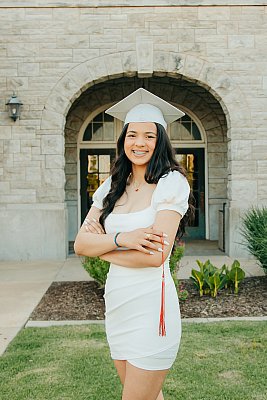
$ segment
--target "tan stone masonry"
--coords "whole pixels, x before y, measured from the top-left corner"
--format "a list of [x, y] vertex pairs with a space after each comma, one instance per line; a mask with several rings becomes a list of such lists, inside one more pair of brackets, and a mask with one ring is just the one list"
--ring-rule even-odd
[[[231, 256], [243, 254], [239, 236], [240, 218], [248, 206], [267, 204], [267, 133], [267, 8], [262, 1], [226, 1], [223, 6], [213, 7], [210, 1], [184, 1], [164, 1], [120, 1], [121, 7], [110, 7], [111, 1], [90, 1], [81, 0], [77, 6], [70, 0], [54, 2], [16, 0], [12, 2], [1, 1], [0, 9], [0, 224], [9, 228], [1, 231], [0, 259], [65, 258], [69, 239], [67, 218], [68, 182], [72, 180], [72, 200], [77, 201], [77, 182], [66, 169], [68, 164], [68, 145], [75, 145], [75, 136], [88, 115], [98, 107], [117, 100], [103, 95], [102, 100], [93, 102], [83, 104], [78, 114], [71, 114], [72, 106], [96, 90], [98, 83], [103, 86], [114, 79], [124, 79], [124, 86], [132, 79], [144, 76], [160, 86], [160, 78], [167, 97], [176, 80], [194, 85], [194, 92], [184, 86], [181, 92], [185, 96], [170, 97], [174, 103], [187, 106], [201, 123], [207, 135], [207, 171], [210, 238], [216, 238], [217, 211], [223, 202], [227, 202], [227, 251]], [[14, 123], [8, 116], [6, 103], [14, 90], [23, 103], [21, 118]], [[147, 44], [147, 71], [138, 58], [137, 45], [140, 41]], [[43, 223], [36, 234], [36, 219]]]

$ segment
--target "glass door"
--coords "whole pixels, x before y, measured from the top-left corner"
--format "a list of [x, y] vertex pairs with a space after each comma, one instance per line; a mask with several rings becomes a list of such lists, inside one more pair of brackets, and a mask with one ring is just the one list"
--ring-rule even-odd
[[96, 190], [104, 181], [109, 176], [110, 172], [111, 165], [115, 157], [116, 151], [115, 149], [80, 149], [80, 185], [81, 207], [81, 222], [82, 224], [92, 204], [92, 198], [93, 194]]
[[[205, 192], [204, 159], [204, 149], [200, 148], [196, 149], [180, 149], [176, 149], [176, 157], [182, 166], [187, 170], [189, 183], [196, 201], [195, 219], [194, 223], [186, 228], [186, 236], [182, 239], [205, 239]], [[93, 193], [109, 175], [112, 162], [115, 158], [116, 153], [116, 149], [80, 149], [80, 184], [81, 206], [81, 223], [83, 222], [91, 206]]]
[[205, 239], [205, 177], [204, 173], [205, 169], [204, 156], [204, 148], [190, 149], [180, 149], [176, 149], [176, 157], [179, 163], [187, 170], [188, 176], [188, 180], [194, 196], [196, 204], [195, 205], [195, 219], [194, 223], [186, 228], [186, 234], [182, 239]]

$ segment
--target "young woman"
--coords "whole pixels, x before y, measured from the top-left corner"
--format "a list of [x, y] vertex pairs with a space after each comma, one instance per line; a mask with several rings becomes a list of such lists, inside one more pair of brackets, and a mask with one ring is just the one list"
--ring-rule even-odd
[[[111, 176], [98, 188], [93, 197], [93, 204], [76, 238], [74, 247], [76, 254], [84, 256], [97, 256], [111, 263], [105, 287], [106, 323], [106, 331], [112, 357], [123, 387], [122, 400], [163, 400], [162, 387], [165, 377], [176, 358], [181, 336], [181, 320], [177, 292], [169, 270], [169, 257], [177, 232], [180, 236], [184, 231], [185, 221], [192, 213], [193, 208], [188, 203], [190, 188], [183, 170], [175, 160], [170, 142], [166, 133], [166, 119], [176, 120], [182, 113], [177, 109], [143, 89], [139, 89], [106, 112], [125, 120], [125, 125], [117, 143], [117, 159], [111, 171]], [[168, 116], [170, 110], [175, 115]], [[128, 102], [132, 108], [127, 107]]]

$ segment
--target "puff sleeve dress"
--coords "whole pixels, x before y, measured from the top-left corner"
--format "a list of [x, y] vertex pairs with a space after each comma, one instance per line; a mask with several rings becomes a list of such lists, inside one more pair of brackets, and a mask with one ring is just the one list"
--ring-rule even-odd
[[[140, 268], [132, 268], [111, 264], [109, 270], [105, 287], [105, 327], [112, 358], [118, 360], [126, 360], [137, 367], [149, 370], [158, 370], [169, 369], [175, 360], [179, 348], [181, 333], [181, 322], [179, 304], [177, 293], [169, 268], [169, 255], [164, 264], [165, 280], [165, 316], [166, 336], [159, 336], [159, 319], [161, 304], [162, 266], [158, 268], [152, 267]], [[172, 171], [160, 179], [153, 193], [150, 206], [140, 211], [124, 214], [112, 213], [106, 218], [105, 227], [107, 233], [125, 232], [150, 226], [154, 223], [158, 211], [165, 210], [174, 210], [183, 216], [188, 208], [188, 200], [190, 189], [187, 179], [178, 171]], [[93, 197], [93, 206], [102, 209], [102, 201], [110, 190], [111, 178], [109, 177], [97, 190]]]

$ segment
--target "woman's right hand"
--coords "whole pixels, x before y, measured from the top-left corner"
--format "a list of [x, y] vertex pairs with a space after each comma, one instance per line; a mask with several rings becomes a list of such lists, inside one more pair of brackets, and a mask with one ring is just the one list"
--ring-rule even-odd
[[155, 229], [152, 227], [150, 228], [143, 228], [137, 229], [133, 231], [127, 232], [122, 232], [117, 236], [116, 240], [119, 246], [140, 251], [147, 254], [154, 254], [154, 251], [162, 252], [162, 243], [169, 246], [169, 244], [166, 240], [167, 235], [161, 231]]

